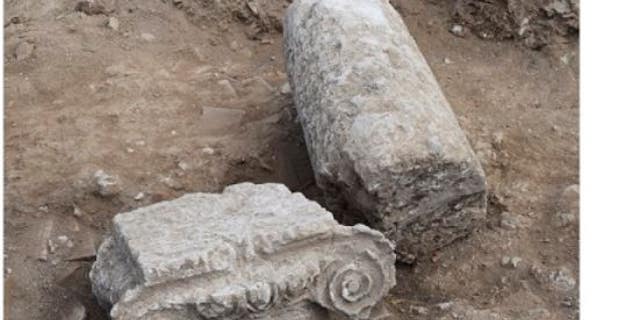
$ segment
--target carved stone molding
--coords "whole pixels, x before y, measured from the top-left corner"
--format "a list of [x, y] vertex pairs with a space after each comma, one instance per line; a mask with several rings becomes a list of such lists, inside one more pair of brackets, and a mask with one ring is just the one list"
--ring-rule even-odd
[[117, 215], [114, 219], [114, 232], [100, 247], [97, 259], [90, 273], [94, 293], [105, 308], [109, 308], [112, 319], [323, 319], [328, 311], [354, 319], [369, 319], [379, 314], [381, 300], [395, 284], [395, 258], [392, 245], [381, 233], [361, 225], [350, 227], [339, 225], [329, 212], [299, 193], [291, 193], [284, 185], [243, 183], [227, 187], [222, 194], [189, 194], [175, 200], [160, 203]]

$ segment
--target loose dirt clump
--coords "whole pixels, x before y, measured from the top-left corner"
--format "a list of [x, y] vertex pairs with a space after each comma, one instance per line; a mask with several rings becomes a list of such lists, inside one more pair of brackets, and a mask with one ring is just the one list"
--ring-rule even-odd
[[579, 5], [577, 0], [472, 0], [456, 0], [453, 7], [453, 21], [471, 30], [474, 34], [483, 39], [494, 39], [499, 40], [514, 39], [523, 40], [524, 45], [533, 49], [539, 49], [549, 44], [554, 36], [576, 36], [579, 30]]
[[258, 0], [229, 0], [225, 1], [207, 0], [167, 0], [172, 2], [176, 7], [182, 10], [197, 23], [202, 23], [210, 25], [216, 25], [224, 29], [229, 23], [238, 22], [252, 27], [248, 31], [248, 37], [255, 39], [261, 39], [263, 34], [274, 32], [282, 32], [282, 18], [287, 5], [291, 1], [280, 1]]

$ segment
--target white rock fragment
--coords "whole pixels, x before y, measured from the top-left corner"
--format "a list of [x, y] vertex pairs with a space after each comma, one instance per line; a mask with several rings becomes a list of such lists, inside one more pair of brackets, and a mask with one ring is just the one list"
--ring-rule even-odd
[[48, 246], [48, 252], [52, 254], [55, 254], [58, 248], [58, 246], [53, 240], [49, 239], [47, 242]]
[[465, 35], [464, 28], [463, 26], [458, 24], [453, 24], [450, 30], [450, 32], [454, 35], [460, 37], [464, 37]]
[[361, 225], [350, 227], [339, 225], [330, 213], [298, 193], [291, 193], [284, 185], [243, 183], [227, 187], [222, 194], [189, 194], [173, 201], [163, 202], [118, 215], [114, 219], [114, 234], [102, 244], [90, 274], [93, 291], [102, 305], [110, 309], [111, 319], [284, 319], [328, 319], [327, 311], [350, 319], [371, 319], [384, 312], [381, 307], [381, 300], [395, 284], [395, 274], [393, 246], [381, 233]]
[[558, 270], [551, 273], [549, 277], [554, 288], [560, 291], [569, 291], [573, 289], [576, 285], [576, 281], [571, 274], [570, 270], [563, 267]]
[[119, 20], [115, 17], [109, 17], [106, 23], [106, 26], [111, 29], [115, 31], [118, 31], [119, 29]]
[[451, 309], [453, 303], [451, 302], [444, 302], [436, 305], [437, 308], [442, 311], [446, 311], [450, 309]]
[[35, 242], [34, 240], [35, 247], [32, 256], [41, 261], [47, 261], [49, 253], [49, 240], [54, 227], [54, 220], [51, 218], [45, 218], [45, 220], [39, 223], [37, 230], [35, 234]]
[[181, 183], [177, 180], [171, 177], [167, 176], [168, 177], [160, 177], [160, 181], [166, 185], [168, 187], [175, 190], [180, 190], [184, 188], [183, 184]]
[[492, 133], [492, 141], [491, 143], [493, 147], [497, 150], [501, 150], [503, 148], [504, 140], [504, 132], [500, 131], [499, 131]]
[[291, 94], [291, 87], [288, 81], [282, 85], [280, 89], [280, 93], [283, 95], [286, 95]]
[[145, 196], [146, 195], [142, 192], [137, 193], [134, 197], [134, 200], [137, 201], [141, 201]]
[[202, 149], [202, 153], [206, 154], [207, 155], [212, 155], [216, 152], [215, 151], [213, 148], [209, 147], [205, 147]]
[[84, 212], [75, 204], [73, 204], [73, 215], [77, 217], [80, 217], [84, 215]]
[[506, 267], [516, 269], [522, 260], [522, 258], [518, 257], [514, 257], [504, 256], [501, 261], [501, 265], [504, 267]]
[[117, 195], [121, 190], [118, 178], [115, 176], [110, 175], [106, 173], [102, 170], [99, 170], [94, 173], [94, 180], [97, 187], [97, 191], [101, 196], [106, 197], [111, 197]]
[[67, 235], [57, 236], [57, 241], [62, 245], [68, 247], [66, 248], [71, 248], [74, 246], [73, 241], [66, 236]]
[[179, 161], [177, 165], [182, 171], [186, 171], [190, 169], [191, 167], [188, 162], [184, 161]]

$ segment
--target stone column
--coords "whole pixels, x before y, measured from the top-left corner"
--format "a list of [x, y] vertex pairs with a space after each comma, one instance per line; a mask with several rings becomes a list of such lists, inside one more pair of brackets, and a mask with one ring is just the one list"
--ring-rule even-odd
[[313, 320], [328, 319], [328, 314], [335, 314], [354, 319], [373, 319], [383, 314], [381, 300], [395, 284], [395, 258], [392, 245], [381, 233], [362, 225], [350, 227], [339, 225], [329, 212], [299, 193], [291, 193], [284, 185], [243, 183], [227, 187], [222, 194], [190, 194], [175, 200], [156, 204], [118, 215], [114, 219], [114, 233], [101, 246], [90, 274], [94, 293], [103, 306], [109, 309], [112, 319], [120, 320], [131, 319], [290, 319]]
[[288, 9], [284, 26], [286, 66], [297, 109], [318, 185], [333, 197], [342, 198], [367, 218], [369, 225], [380, 230], [397, 243], [401, 251], [431, 251], [469, 233], [486, 216], [486, 190], [484, 173], [458, 122], [426, 61], [399, 15], [386, 0], [296, 0]]

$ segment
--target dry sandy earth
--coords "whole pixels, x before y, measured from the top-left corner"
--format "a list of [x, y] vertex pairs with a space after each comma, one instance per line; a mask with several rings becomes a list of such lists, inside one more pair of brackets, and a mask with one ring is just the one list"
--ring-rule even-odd
[[[318, 199], [291, 97], [286, 90], [280, 19], [288, 1], [245, 1], [167, 0], [101, 0], [102, 7], [91, 6], [75, 9], [78, 1], [5, 0], [5, 203], [4, 278], [6, 319], [80, 319], [83, 307], [87, 319], [107, 319], [92, 297], [87, 277], [94, 247], [109, 230], [110, 220], [115, 214], [194, 191], [219, 192], [225, 185], [242, 181], [276, 181]], [[487, 172], [491, 192], [489, 221], [478, 232], [410, 266], [399, 266], [397, 286], [386, 301], [395, 319], [578, 319], [578, 311], [578, 141], [578, 45], [576, 37], [544, 34], [547, 46], [535, 51], [539, 38], [497, 36], [493, 39], [482, 39], [482, 28], [456, 37], [449, 31], [453, 22], [467, 22], [451, 1], [394, 0], [434, 71]], [[112, 195], [99, 195], [93, 175], [99, 169], [119, 179]]]

